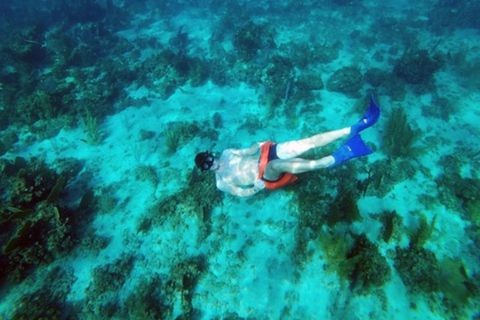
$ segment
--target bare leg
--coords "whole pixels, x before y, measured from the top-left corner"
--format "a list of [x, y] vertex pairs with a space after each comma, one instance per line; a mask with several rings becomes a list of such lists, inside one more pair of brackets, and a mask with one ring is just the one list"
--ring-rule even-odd
[[295, 174], [315, 170], [326, 168], [334, 164], [336, 160], [331, 156], [327, 156], [317, 160], [308, 160], [299, 158], [287, 159], [288, 160], [279, 159], [273, 160], [266, 166], [264, 175], [265, 179], [273, 181], [277, 180], [281, 175], [281, 174], [286, 172]]
[[277, 144], [277, 156], [282, 160], [295, 158], [299, 156], [305, 152], [311, 149], [321, 147], [326, 145], [336, 140], [348, 136], [351, 132], [351, 127], [347, 127], [342, 129], [319, 134], [313, 136], [305, 139], [294, 141], [289, 141]]

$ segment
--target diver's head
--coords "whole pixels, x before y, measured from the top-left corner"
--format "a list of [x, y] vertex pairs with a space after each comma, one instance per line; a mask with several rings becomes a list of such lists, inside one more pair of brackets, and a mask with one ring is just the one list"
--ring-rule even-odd
[[205, 152], [201, 152], [196, 155], [195, 159], [195, 163], [197, 167], [203, 171], [207, 171], [208, 170], [213, 166], [215, 158], [214, 157], [213, 153], [207, 151]]

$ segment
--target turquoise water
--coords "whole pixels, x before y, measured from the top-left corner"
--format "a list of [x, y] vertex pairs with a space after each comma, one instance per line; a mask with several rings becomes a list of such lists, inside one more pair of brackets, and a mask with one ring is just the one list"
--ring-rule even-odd
[[[34, 1], [3, 1], [0, 5], [0, 276], [0, 319], [478, 319], [480, 307], [480, 177], [479, 173], [480, 73], [480, 5], [472, 1], [422, 1], [415, 4], [405, 1], [194, 1], [88, 0], [69, 3], [58, 0]], [[245, 199], [217, 190], [214, 172], [202, 172], [194, 166], [195, 154], [208, 150], [244, 149], [259, 141], [285, 142], [352, 126], [366, 111], [373, 93], [383, 111], [377, 124], [360, 133], [373, 154], [348, 161], [338, 167], [301, 173], [297, 182], [278, 190], [263, 190]], [[306, 159], [319, 159], [331, 154], [347, 141], [346, 137], [301, 155]]]

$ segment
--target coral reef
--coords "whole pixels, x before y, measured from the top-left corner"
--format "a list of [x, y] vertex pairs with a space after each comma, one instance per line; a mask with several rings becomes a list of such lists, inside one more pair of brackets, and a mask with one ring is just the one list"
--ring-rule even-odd
[[111, 241], [111, 238], [92, 233], [93, 234], [88, 234], [83, 237], [79, 245], [84, 247], [90, 254], [94, 255], [98, 255], [100, 251], [104, 249], [108, 246]]
[[396, 255], [394, 264], [403, 282], [412, 294], [425, 293], [432, 299], [436, 298], [435, 293], [442, 293], [444, 298], [443, 302], [447, 307], [448, 312], [452, 314], [456, 318], [462, 318], [466, 316], [465, 312], [470, 303], [470, 298], [478, 296], [479, 292], [477, 286], [479, 281], [469, 276], [466, 269], [461, 260], [457, 259], [447, 258], [441, 261], [437, 261], [433, 253], [425, 249], [418, 246], [412, 246], [403, 249], [396, 247]]
[[21, 29], [14, 29], [8, 36], [10, 37], [9, 42], [10, 42], [9, 51], [12, 55], [30, 65], [35, 66], [41, 65], [46, 58], [46, 50], [42, 45], [45, 31], [42, 26], [37, 25], [37, 26], [26, 27]]
[[385, 82], [384, 85], [386, 92], [391, 98], [392, 100], [397, 101], [403, 101], [407, 93], [407, 91], [405, 85], [405, 81], [402, 79], [393, 75], [390, 75]]
[[[5, 61], [9, 61], [9, 72], [0, 75], [0, 83], [9, 84], [2, 89], [2, 98], [6, 110], [5, 115], [10, 123], [31, 124], [40, 119], [52, 119], [66, 114], [81, 119], [85, 107], [95, 110], [95, 116], [104, 115], [112, 110], [114, 99], [119, 96], [125, 86], [120, 84], [124, 81], [131, 82], [133, 73], [129, 64], [125, 63], [126, 58], [118, 54], [115, 58], [108, 57], [106, 48], [114, 50], [118, 47], [124, 46], [127, 41], [114, 35], [102, 24], [80, 24], [71, 26], [65, 25], [49, 28], [36, 28], [36, 31], [25, 34], [21, 27], [13, 26], [12, 34], [19, 34], [19, 48], [26, 49], [33, 54], [34, 58], [25, 60], [17, 58], [20, 53], [8, 47], [0, 47], [0, 54]], [[33, 77], [32, 72], [41, 67], [49, 71]], [[43, 14], [48, 11], [39, 10], [38, 14]], [[82, 68], [93, 66], [89, 71]], [[38, 50], [44, 52], [39, 55]], [[74, 124], [75, 120], [69, 123]], [[111, 61], [115, 59], [117, 63]]]
[[244, 122], [240, 125], [239, 129], [245, 129], [247, 130], [249, 134], [254, 135], [257, 130], [259, 130], [263, 129], [264, 124], [262, 120], [257, 116], [251, 114], [247, 114], [244, 118]]
[[397, 247], [394, 265], [400, 276], [403, 282], [409, 289], [413, 293], [425, 292], [426, 293], [437, 292], [440, 287], [440, 270], [434, 253], [421, 247], [413, 247], [403, 248]]
[[287, 56], [291, 59], [295, 66], [302, 68], [307, 68], [310, 64], [329, 63], [337, 59], [342, 45], [339, 41], [330, 45], [325, 43], [322, 44], [317, 42], [302, 42], [298, 43], [293, 41], [280, 45], [279, 49], [283, 55]]
[[317, 73], [312, 71], [306, 71], [301, 74], [296, 81], [295, 84], [297, 86], [301, 89], [308, 90], [320, 90], [324, 88], [324, 84], [320, 74]]
[[167, 154], [172, 154], [185, 144], [190, 140], [198, 136], [203, 138], [207, 138], [213, 141], [218, 140], [218, 133], [215, 129], [211, 128], [207, 121], [201, 123], [195, 122], [170, 122], [166, 124], [166, 129], [162, 133]]
[[469, 58], [469, 52], [471, 52], [470, 48], [466, 46], [459, 48], [457, 52], [453, 52], [447, 55], [447, 59], [448, 65], [454, 66], [454, 71], [459, 77], [458, 81], [465, 87], [474, 90], [480, 88], [480, 58], [476, 56]]
[[274, 43], [273, 33], [268, 26], [264, 25], [257, 24], [249, 20], [243, 27], [236, 31], [234, 39], [234, 45], [241, 59], [248, 61], [254, 58], [257, 54], [259, 50], [264, 49], [270, 49], [275, 47], [275, 41]]
[[364, 76], [365, 82], [370, 84], [380, 93], [384, 93], [390, 96], [392, 100], [397, 101], [403, 101], [407, 91], [405, 87], [405, 81], [394, 74], [390, 71], [383, 70], [378, 68], [371, 68], [366, 71]]
[[48, 119], [53, 117], [56, 113], [56, 107], [51, 95], [46, 92], [42, 90], [36, 90], [33, 94], [22, 97], [18, 100], [18, 106], [17, 104], [18, 112], [18, 117], [26, 123], [31, 124], [40, 119]]
[[[363, 193], [376, 196], [382, 198], [391, 191], [392, 191], [396, 184], [402, 181], [413, 178], [418, 171], [418, 167], [407, 158], [396, 157], [398, 158], [389, 158], [377, 161], [372, 164], [367, 172], [371, 172], [369, 177], [367, 176], [366, 180], [360, 180], [358, 184], [359, 191]], [[365, 193], [365, 187], [368, 187], [366, 191]], [[369, 182], [368, 186], [364, 185]]]
[[[413, 107], [422, 109], [422, 115], [448, 121], [456, 110], [454, 94], [480, 87], [480, 63], [474, 41], [462, 43], [460, 27], [479, 28], [479, 1], [439, 0], [429, 6], [404, 7], [396, 14], [391, 3], [370, 3], [368, 8], [359, 1], [249, 1], [137, 0], [26, 1], [24, 7], [11, 0], [0, 2], [0, 17], [3, 36], [0, 45], [0, 157], [48, 150], [60, 154], [54, 141], [27, 149], [22, 145], [55, 136], [61, 128], [69, 129], [85, 124], [87, 142], [95, 146], [103, 141], [99, 126], [105, 116], [128, 107], [146, 106], [158, 98], [167, 99], [175, 92], [194, 96], [183, 88], [204, 85], [210, 77], [214, 84], [231, 86], [220, 92], [226, 96], [242, 81], [240, 98], [213, 106], [204, 121], [164, 123], [164, 108], [155, 111], [164, 132], [140, 131], [139, 141], [161, 138], [161, 151], [171, 155], [198, 137], [215, 142], [222, 131], [229, 131], [236, 105], [250, 111], [238, 125], [253, 135], [265, 127], [264, 116], [286, 115], [287, 120], [272, 124], [302, 134], [323, 129], [319, 90], [325, 88], [355, 98], [365, 82], [395, 101], [402, 101], [408, 92], [434, 88], [436, 75], [456, 80], [454, 89], [439, 83], [446, 91], [422, 97], [423, 103], [432, 95], [432, 104]], [[237, 286], [223, 286], [218, 266], [208, 272], [204, 295], [195, 300], [196, 288], [208, 267], [206, 257], [197, 253], [223, 254], [222, 242], [235, 238], [242, 243], [243, 212], [236, 221], [224, 211], [238, 206], [235, 198], [223, 208], [223, 194], [216, 189], [214, 176], [194, 170], [178, 171], [173, 159], [163, 157], [161, 181], [156, 168], [145, 165], [133, 166], [128, 174], [141, 185], [163, 183], [152, 199], [151, 211], [136, 216], [133, 229], [124, 230], [124, 243], [147, 245], [143, 240], [152, 238], [161, 258], [143, 258], [141, 251], [127, 254], [105, 266], [99, 261], [112, 255], [100, 255], [84, 300], [68, 306], [66, 300], [75, 278], [63, 256], [78, 244], [78, 254], [98, 255], [112, 239], [87, 233], [93, 207], [102, 214], [118, 207], [114, 192], [124, 181], [103, 188], [89, 185], [98, 181], [91, 171], [76, 179], [82, 164], [56, 161], [54, 170], [38, 159], [0, 160], [0, 283], [9, 295], [10, 283], [20, 290], [21, 298], [12, 305], [13, 319], [194, 319], [206, 316], [192, 302], [204, 303], [219, 319], [272, 318], [276, 315], [259, 312], [247, 302], [226, 308], [224, 293], [235, 292]], [[334, 272], [342, 284], [349, 283], [351, 293], [377, 295], [384, 310], [389, 306], [382, 287], [390, 276], [390, 267], [371, 239], [377, 233], [355, 234], [382, 225], [376, 240], [393, 263], [409, 292], [440, 300], [452, 319], [466, 318], [470, 302], [478, 306], [480, 275], [468, 264], [480, 248], [480, 182], [478, 172], [479, 152], [461, 140], [454, 152], [438, 161], [443, 173], [437, 176], [411, 159], [416, 155], [419, 132], [407, 119], [406, 110], [394, 109], [386, 126], [382, 152], [388, 156], [373, 163], [360, 159], [331, 170], [309, 173], [309, 177], [283, 189], [291, 199], [286, 209], [292, 221], [255, 220], [258, 234], [275, 246], [264, 229], [284, 224], [295, 227], [294, 241], [277, 244], [278, 254], [292, 254], [294, 286], [305, 280], [301, 268], [313, 257], [325, 257], [325, 271]], [[379, 211], [372, 227], [358, 223], [367, 212], [360, 212], [356, 202], [363, 195], [384, 198], [400, 181], [414, 177], [419, 168], [427, 179], [433, 178], [439, 190], [429, 194], [417, 194], [420, 205], [430, 202], [429, 211], [440, 203], [464, 220], [466, 236], [460, 240], [462, 257], [437, 259], [428, 249], [442, 243], [427, 243], [435, 229], [436, 217], [413, 211], [419, 225], [405, 234], [402, 217], [393, 210]], [[312, 319], [296, 287], [279, 293], [266, 289], [285, 302], [279, 318]], [[253, 253], [243, 247], [236, 253], [234, 240], [225, 256], [239, 258], [232, 264], [261, 275], [261, 265], [248, 266]], [[330, 314], [342, 308], [342, 290], [333, 286]], [[286, 257], [267, 260], [266, 266], [271, 275], [280, 268], [270, 268], [272, 264], [290, 265]], [[348, 60], [353, 65], [336, 71], [324, 85], [321, 77]], [[244, 99], [246, 86], [267, 110], [256, 110], [254, 100]], [[331, 153], [330, 146], [307, 154], [308, 159]], [[393, 248], [403, 235], [410, 236], [410, 246]], [[221, 298], [206, 291], [212, 283], [220, 285]], [[393, 71], [368, 69], [372, 61], [375, 66], [393, 65]], [[258, 238], [249, 234], [244, 247], [253, 247]], [[137, 210], [127, 197], [120, 207]], [[436, 43], [431, 50], [418, 50], [419, 42], [426, 46]], [[320, 23], [302, 21], [306, 15], [317, 18]], [[443, 51], [450, 67], [438, 74], [444, 63]], [[279, 30], [280, 48], [276, 48], [275, 30]], [[376, 309], [368, 315], [372, 318], [382, 318]], [[381, 13], [366, 19], [372, 8]], [[251, 206], [267, 195], [246, 202]], [[266, 24], [273, 15], [278, 25]], [[214, 208], [222, 209], [212, 222]], [[253, 282], [265, 283], [263, 279], [252, 277]], [[365, 301], [357, 299], [350, 309]], [[98, 216], [100, 223], [109, 217]], [[246, 219], [256, 214], [247, 212]]]
[[[138, 284], [131, 294], [121, 303], [120, 299], [112, 300], [109, 304], [114, 305], [121, 304], [121, 308], [115, 310], [111, 310], [112, 315], [125, 319], [169, 319], [173, 316], [174, 311], [178, 313], [176, 319], [191, 319], [195, 311], [192, 304], [193, 293], [200, 277], [207, 267], [205, 256], [195, 256], [186, 259], [173, 266], [169, 275], [155, 274], [148, 277], [142, 276]], [[97, 315], [107, 316], [104, 312]]]
[[76, 175], [81, 168], [73, 164], [65, 165], [64, 175], [59, 175], [54, 171], [47, 168], [44, 162], [34, 158], [28, 162], [24, 159], [18, 158], [13, 162], [5, 161], [1, 162], [2, 171], [0, 172], [2, 189], [7, 191], [1, 195], [2, 204], [0, 208], [0, 228], [1, 232], [0, 241], [2, 248], [0, 255], [0, 269], [1, 273], [0, 282], [8, 281], [17, 282], [23, 280], [28, 273], [42, 264], [50, 262], [58, 255], [70, 249], [73, 245], [72, 238], [76, 233], [73, 229], [79, 218], [71, 216], [71, 210], [61, 205], [61, 194], [68, 178]]
[[326, 86], [329, 91], [333, 91], [355, 96], [362, 87], [363, 85], [363, 76], [358, 68], [354, 67], [344, 67], [337, 70], [328, 80]]
[[163, 283], [159, 275], [155, 274], [150, 279], [146, 278], [142, 278], [140, 282], [124, 302], [122, 310], [122, 318], [127, 319], [143, 319], [147, 320], [152, 319], [168, 319], [171, 317], [173, 305], [169, 300], [173, 298], [174, 293], [172, 283]]
[[192, 216], [197, 218], [201, 231], [200, 238], [208, 236], [211, 222], [210, 219], [212, 209], [221, 203], [223, 197], [223, 193], [219, 192], [215, 184], [215, 180], [214, 176], [197, 172], [198, 169], [194, 168], [191, 177], [188, 187], [170, 196], [164, 198], [153, 206], [149, 211], [149, 216], [154, 226], [162, 225], [168, 219], [177, 224], [178, 219], [183, 219], [187, 216]]
[[369, 241], [366, 236], [363, 234], [356, 238], [353, 246], [346, 256], [354, 265], [352, 273], [349, 275], [350, 281], [350, 290], [353, 291], [356, 287], [360, 293], [366, 293], [373, 288], [380, 287], [390, 279], [391, 271], [385, 257], [380, 254], [376, 245]]
[[395, 75], [403, 79], [410, 84], [420, 84], [428, 82], [431, 80], [435, 72], [439, 70], [442, 65], [441, 59], [437, 56], [432, 59], [426, 50], [413, 50], [405, 52], [399, 60], [395, 63], [394, 70]]
[[[309, 172], [309, 179], [299, 179], [295, 184], [295, 191], [298, 208], [297, 218], [298, 224], [295, 234], [295, 247], [292, 258], [295, 263], [300, 266], [308, 260], [307, 246], [310, 241], [315, 239], [321, 232], [323, 225], [333, 225], [338, 222], [343, 222], [349, 224], [359, 218], [356, 200], [358, 198], [357, 181], [351, 178], [352, 172], [355, 172], [355, 167], [350, 163], [345, 166], [336, 170], [330, 170], [318, 172]], [[312, 155], [304, 154], [307, 159]], [[336, 203], [337, 199], [341, 203]]]
[[432, 117], [440, 119], [445, 121], [449, 121], [451, 116], [455, 111], [453, 103], [448, 99], [437, 95], [433, 95], [432, 104], [430, 105], [426, 105], [422, 106], [422, 115], [428, 117]]
[[326, 270], [330, 272], [335, 272], [340, 278], [349, 282], [350, 290], [362, 294], [366, 294], [370, 292], [374, 289], [383, 286], [390, 278], [391, 271], [385, 257], [380, 254], [376, 245], [369, 241], [364, 234], [357, 236], [352, 243], [351, 237], [348, 235], [330, 232], [319, 234], [317, 242], [327, 262]]
[[466, 218], [476, 226], [480, 226], [480, 180], [472, 178], [464, 178], [460, 175], [461, 169], [464, 164], [465, 159], [460, 155], [466, 153], [458, 153], [450, 155], [445, 155], [440, 159], [439, 164], [443, 169], [443, 173], [434, 179], [439, 191], [438, 200], [448, 208], [454, 210], [458, 210], [464, 212]]
[[[207, 262], [205, 256], [199, 255], [182, 262], [173, 268], [172, 273], [172, 278], [176, 279], [177, 283], [177, 287], [179, 288], [182, 296], [182, 309], [183, 317], [191, 318], [194, 313], [194, 310], [192, 304], [192, 300], [194, 292], [195, 287], [198, 282], [200, 277], [207, 267]], [[180, 280], [182, 284], [178, 283]]]
[[86, 301], [83, 312], [92, 317], [113, 317], [119, 310], [118, 306], [117, 308], [119, 291], [125, 283], [133, 268], [135, 260], [131, 255], [123, 254], [120, 258], [109, 264], [95, 268], [92, 273], [93, 277], [93, 280], [86, 290]]
[[288, 59], [281, 56], [276, 55], [271, 58], [269, 65], [263, 70], [261, 81], [266, 87], [267, 92], [275, 96], [279, 96], [280, 98], [284, 98], [286, 90], [288, 84], [291, 80], [293, 76], [293, 66], [292, 62]]
[[139, 181], [144, 181], [148, 182], [154, 187], [156, 187], [158, 183], [158, 178], [156, 170], [153, 166], [140, 165], [135, 169], [134, 174], [135, 179]]
[[435, 3], [428, 14], [429, 21], [433, 22], [429, 26], [429, 28], [436, 32], [441, 33], [445, 30], [452, 30], [452, 28], [469, 28], [480, 29], [480, 23], [477, 18], [480, 14], [480, 7], [477, 2], [473, 1], [440, 0]]
[[424, 292], [428, 293], [439, 291], [439, 279], [440, 271], [437, 260], [432, 252], [420, 247], [404, 248], [397, 247], [396, 249], [395, 266], [403, 282], [413, 293]]
[[366, 82], [371, 84], [374, 87], [378, 87], [387, 81], [390, 76], [390, 75], [387, 71], [377, 68], [369, 68], [365, 73], [364, 78]]
[[43, 279], [39, 288], [22, 296], [19, 301], [16, 302], [12, 319], [63, 319], [68, 315], [72, 315], [72, 319], [76, 319], [73, 315], [73, 306], [66, 302], [70, 289], [76, 279], [73, 274], [73, 269], [64, 268], [57, 266], [52, 269]]

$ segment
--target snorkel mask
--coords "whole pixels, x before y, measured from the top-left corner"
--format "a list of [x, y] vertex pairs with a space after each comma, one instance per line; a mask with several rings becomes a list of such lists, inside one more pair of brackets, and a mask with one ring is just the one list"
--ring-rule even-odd
[[197, 154], [195, 158], [195, 163], [197, 167], [203, 171], [205, 171], [209, 170], [212, 166], [214, 162], [214, 154], [208, 151], [204, 152], [202, 152]]

